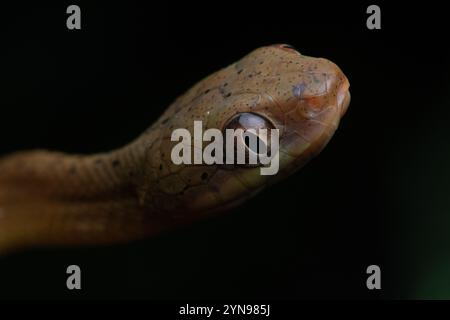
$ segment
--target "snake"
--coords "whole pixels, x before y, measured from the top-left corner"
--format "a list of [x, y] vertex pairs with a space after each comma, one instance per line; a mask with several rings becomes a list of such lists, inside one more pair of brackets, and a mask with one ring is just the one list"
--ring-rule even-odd
[[[284, 179], [301, 168], [323, 150], [335, 132], [350, 102], [349, 81], [340, 68], [328, 59], [306, 56], [288, 44], [274, 44], [255, 49], [236, 62], [213, 73], [200, 81], [175, 100], [149, 128], [128, 144], [115, 150], [93, 154], [69, 154], [41, 149], [18, 151], [0, 157], [0, 254], [26, 248], [111, 245], [144, 239], [232, 209], [268, 186]], [[261, 175], [260, 164], [175, 164], [171, 158], [171, 151], [177, 142], [170, 138], [176, 128], [183, 128], [193, 133], [194, 121], [201, 121], [203, 129], [214, 128], [221, 130], [238, 128], [275, 128], [279, 130], [279, 171], [273, 175]]]

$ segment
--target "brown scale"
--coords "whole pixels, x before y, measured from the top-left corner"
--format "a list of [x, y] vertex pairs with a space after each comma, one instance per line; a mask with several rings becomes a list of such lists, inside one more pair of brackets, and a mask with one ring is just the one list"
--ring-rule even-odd
[[[335, 131], [350, 101], [348, 80], [335, 64], [325, 59], [304, 56], [288, 45], [274, 45], [257, 49], [235, 63], [203, 79], [175, 101], [154, 124], [135, 140], [122, 148], [106, 153], [90, 155], [72, 155], [42, 150], [15, 153], [0, 159], [0, 253], [20, 248], [37, 246], [92, 245], [109, 244], [129, 241], [153, 235], [205, 216], [228, 210], [267, 186], [295, 172], [323, 149]], [[184, 128], [189, 130], [193, 139], [193, 120], [203, 121], [204, 130], [214, 127], [224, 132], [232, 119], [244, 113], [280, 130], [280, 169], [275, 176], [260, 175], [260, 167], [253, 165], [187, 165], [175, 165], [170, 158], [171, 150], [178, 142], [169, 141], [173, 129]]]

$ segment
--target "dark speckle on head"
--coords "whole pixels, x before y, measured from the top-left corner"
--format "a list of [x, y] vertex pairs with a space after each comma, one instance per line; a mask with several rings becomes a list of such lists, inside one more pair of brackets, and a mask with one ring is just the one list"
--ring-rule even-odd
[[184, 194], [185, 192], [189, 187], [190, 186], [185, 186], [181, 192], [180, 193], [180, 194]]
[[294, 96], [298, 98], [301, 97], [306, 88], [306, 84], [304, 83], [300, 83], [300, 84], [293, 86], [292, 92]]
[[202, 172], [201, 178], [202, 180], [206, 180], [208, 176], [208, 173], [204, 172], [203, 174]]
[[118, 160], [113, 160], [112, 164], [114, 168], [115, 167], [116, 167], [120, 165], [120, 161]]
[[69, 170], [70, 175], [71, 174], [75, 174], [77, 170], [75, 166], [71, 166]]

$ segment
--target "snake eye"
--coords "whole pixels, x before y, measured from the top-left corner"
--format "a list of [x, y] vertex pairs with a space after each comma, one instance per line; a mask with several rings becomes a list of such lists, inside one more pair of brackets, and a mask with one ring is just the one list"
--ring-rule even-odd
[[244, 112], [245, 113], [240, 113], [231, 118], [225, 126], [225, 129], [231, 129], [235, 130], [238, 129], [242, 129], [245, 131], [249, 129], [256, 129], [254, 130], [263, 129], [275, 129], [274, 125], [267, 119], [257, 114]]
[[294, 53], [299, 54], [300, 54], [296, 48], [291, 45], [287, 44], [277, 44], [272, 46], [275, 47], [285, 51]]
[[291, 49], [293, 50], [297, 50], [296, 49], [294, 46], [287, 44], [283, 44], [279, 46], [282, 48]]
[[[270, 157], [270, 152], [271, 130], [276, 128], [268, 119], [253, 113], [239, 113], [230, 119], [224, 128], [225, 134], [225, 145], [234, 144], [234, 163], [243, 164], [241, 160], [245, 160], [246, 164], [251, 164], [251, 158], [255, 159], [258, 155], [265, 154]], [[243, 150], [245, 153], [239, 161], [239, 150]], [[225, 157], [227, 157], [227, 150], [224, 150]]]

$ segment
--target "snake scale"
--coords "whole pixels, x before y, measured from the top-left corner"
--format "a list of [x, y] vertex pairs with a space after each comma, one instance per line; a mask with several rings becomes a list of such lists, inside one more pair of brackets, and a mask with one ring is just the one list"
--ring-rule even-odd
[[[50, 246], [99, 245], [125, 242], [147, 237], [206, 216], [225, 211], [257, 193], [266, 186], [282, 179], [299, 169], [323, 149], [334, 133], [350, 101], [349, 82], [337, 65], [326, 59], [309, 57], [301, 54], [289, 45], [280, 44], [258, 48], [236, 62], [206, 77], [173, 102], [153, 125], [128, 145], [110, 152], [90, 155], [73, 155], [43, 150], [20, 151], [0, 158], [0, 253], [27, 247]], [[170, 158], [171, 150], [176, 142], [171, 141], [171, 132], [178, 127], [193, 131], [193, 120], [201, 120], [205, 128], [224, 129], [237, 121], [229, 121], [244, 114], [256, 123], [280, 129], [279, 172], [274, 175], [261, 175], [258, 167], [253, 165], [175, 165]]]

